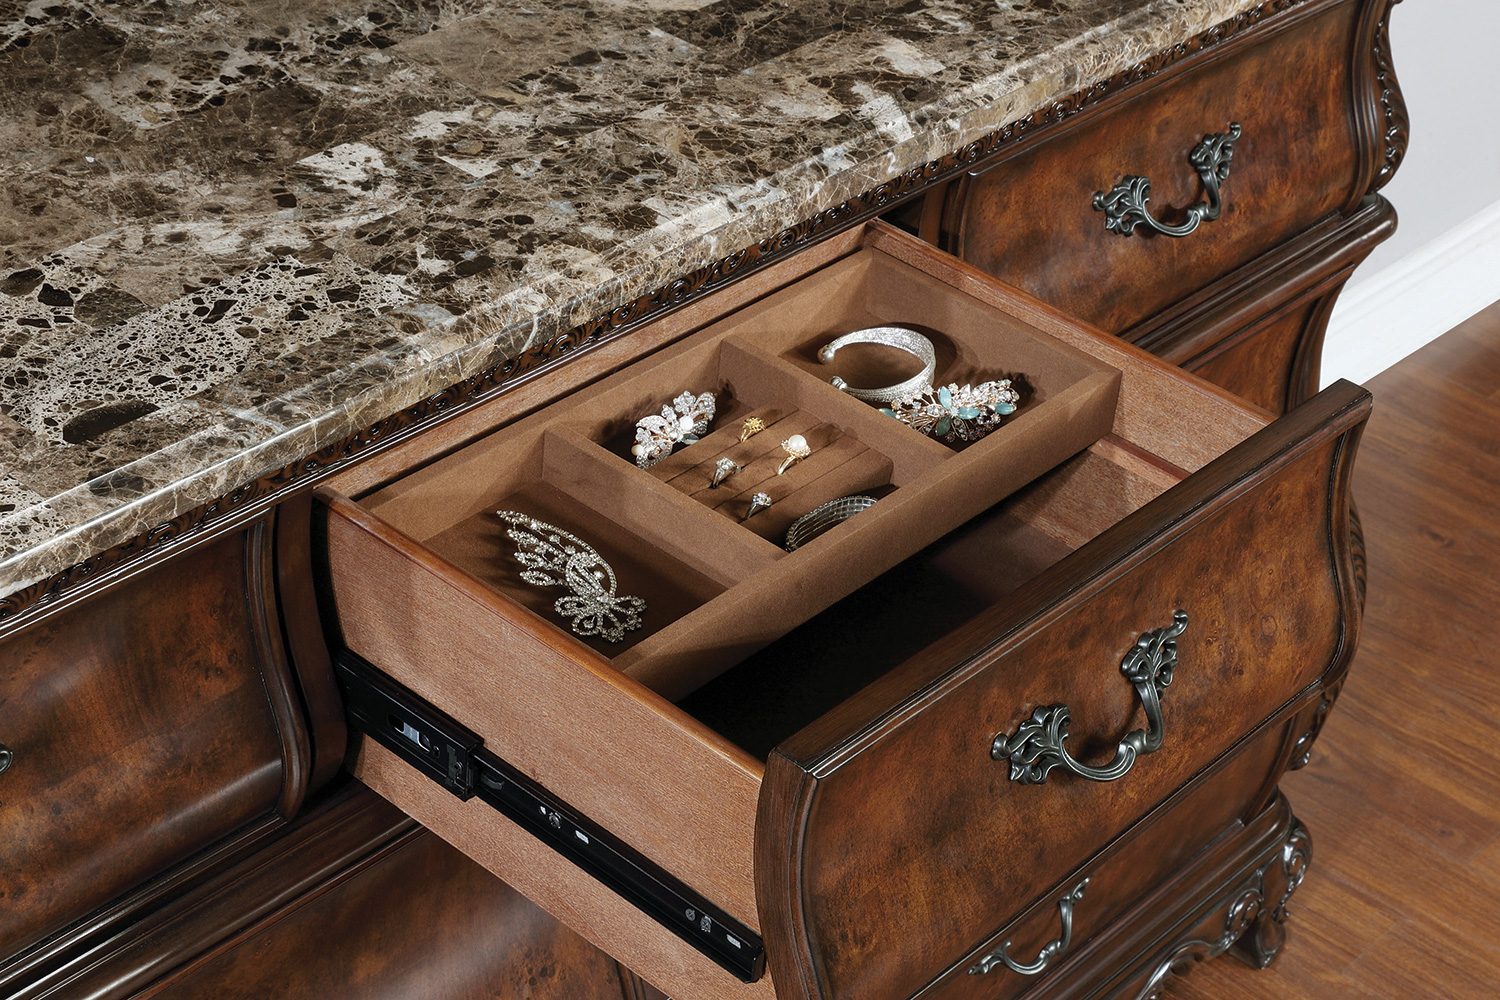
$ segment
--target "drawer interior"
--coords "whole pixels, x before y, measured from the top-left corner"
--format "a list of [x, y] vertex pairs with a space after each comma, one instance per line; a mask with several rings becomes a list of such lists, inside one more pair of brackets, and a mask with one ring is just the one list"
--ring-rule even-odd
[[[560, 631], [572, 627], [556, 602], [567, 592], [523, 580], [514, 533], [496, 512], [517, 511], [573, 534], [593, 547], [614, 572], [617, 592], [646, 602], [639, 626], [619, 636], [580, 635], [618, 669], [672, 699], [685, 695], [914, 552], [1099, 439], [1112, 424], [1120, 374], [1114, 368], [892, 256], [866, 246], [607, 380], [594, 390], [563, 400], [363, 499], [361, 507]], [[890, 385], [917, 373], [918, 359], [900, 349], [872, 344], [846, 345], [828, 366], [816, 354], [835, 335], [888, 324], [918, 329], [934, 344], [938, 385], [1010, 378], [1022, 394], [1018, 411], [981, 440], [951, 444], [927, 436], [829, 384], [835, 374], [855, 385]], [[631, 456], [636, 420], [681, 395], [715, 394], [715, 413], [707, 433], [643, 470]], [[791, 552], [784, 545], [790, 525], [819, 506], [849, 495], [875, 498], [874, 506]], [[812, 454], [782, 471], [783, 442], [795, 433], [807, 440]], [[712, 483], [716, 462], [727, 457], [741, 469], [717, 486]], [[747, 517], [753, 495], [763, 492], [773, 500], [769, 509]], [[758, 417], [766, 429], [742, 440], [743, 422]]]
[[[769, 751], [814, 718], [908, 676], [896, 666], [996, 606], [1015, 599], [1089, 541], [1264, 426], [1270, 417], [877, 224], [841, 239], [848, 252], [813, 271], [792, 257], [786, 285], [590, 387], [510, 424], [357, 501], [325, 490], [330, 610], [349, 649], [476, 733], [493, 752], [756, 932], [760, 927], [753, 857]], [[677, 997], [727, 996], [726, 973], [519, 830], [497, 826], [487, 805], [462, 802], [368, 740], [352, 760], [356, 776]], [[1024, 376], [1023, 406], [995, 433], [962, 449], [929, 439], [827, 384], [834, 372], [856, 384], [887, 384], [913, 374], [913, 359], [900, 351], [839, 351], [837, 370], [818, 363], [817, 347], [850, 329], [892, 323], [920, 328], [936, 345], [938, 382]], [[515, 508], [586, 538], [615, 569], [622, 593], [643, 595], [655, 617], [621, 643], [579, 641], [551, 607], [558, 593], [521, 582], [495, 510]], [[633, 421], [684, 391], [718, 393], [718, 411], [708, 434], [647, 470], [630, 459]], [[874, 506], [792, 553], [778, 544], [790, 519], [855, 490], [880, 498]], [[781, 439], [795, 427], [818, 450], [777, 478]], [[727, 453], [744, 468], [717, 490], [707, 489], [709, 467]], [[745, 521], [740, 507], [753, 490], [775, 491], [772, 510]], [[771, 426], [741, 443], [740, 422], [754, 414]], [[734, 989], [769, 997], [766, 980]]]
[[762, 761], [776, 746], [896, 666], [1021, 589], [1042, 572], [1185, 477], [1188, 473], [1126, 446], [1112, 435], [948, 534], [683, 699], [678, 707]]

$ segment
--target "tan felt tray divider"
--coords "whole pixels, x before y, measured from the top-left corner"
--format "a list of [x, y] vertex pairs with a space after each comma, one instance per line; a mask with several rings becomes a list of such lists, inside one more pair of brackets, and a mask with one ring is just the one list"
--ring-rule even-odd
[[[365, 508], [563, 632], [569, 625], [551, 606], [564, 590], [537, 588], [520, 581], [513, 546], [494, 510], [516, 509], [572, 532], [594, 546], [618, 574], [618, 592], [646, 599], [644, 626], [619, 643], [585, 640], [621, 670], [668, 698], [679, 698], [1110, 432], [1120, 372], [885, 253], [865, 247], [588, 389], [497, 432], [365, 499]], [[830, 367], [818, 364], [815, 350], [833, 337], [870, 325], [912, 325], [932, 338], [938, 353], [937, 384], [1014, 375], [1023, 388], [1021, 409], [988, 437], [958, 450], [921, 434], [828, 384], [842, 370], [853, 384], [891, 384], [919, 368], [913, 357], [895, 349], [850, 345]], [[635, 422], [683, 392], [715, 392], [718, 408], [708, 434], [644, 471], [630, 457]], [[780, 547], [791, 521], [827, 501], [859, 492], [879, 497], [876, 505], [789, 554]], [[804, 434], [814, 451], [778, 477], [784, 438]], [[744, 468], [716, 489], [709, 488], [715, 460], [727, 454]], [[759, 489], [773, 496], [773, 508], [745, 521], [750, 496]], [[740, 442], [741, 423], [749, 415], [761, 416], [768, 429]]]

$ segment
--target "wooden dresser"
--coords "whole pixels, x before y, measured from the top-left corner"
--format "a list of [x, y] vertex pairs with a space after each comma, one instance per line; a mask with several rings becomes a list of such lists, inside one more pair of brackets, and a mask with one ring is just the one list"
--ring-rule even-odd
[[[1260, 966], [1275, 960], [1312, 845], [1276, 782], [1307, 760], [1355, 650], [1363, 601], [1363, 545], [1347, 485], [1370, 395], [1344, 382], [1316, 395], [1320, 339], [1339, 288], [1395, 221], [1377, 190], [1399, 165], [1407, 131], [1385, 31], [1392, 0], [1270, 0], [1145, 61], [512, 360], [176, 520], [33, 596], [0, 607], [0, 993], [25, 998], [225, 997], [998, 998], [1157, 997], [1170, 975], [1229, 950]], [[1011, 423], [962, 451], [921, 436], [827, 385], [815, 351], [838, 331], [896, 322], [918, 325], [937, 341], [940, 383], [1000, 372], [1025, 376], [1023, 406]], [[506, 503], [588, 534], [660, 617], [623, 646], [583, 642], [514, 574], [494, 510]], [[683, 389], [721, 394], [711, 432], [652, 474], [629, 461], [630, 424]], [[777, 544], [793, 516], [857, 491], [881, 497], [869, 512], [791, 554]], [[777, 478], [779, 432], [738, 439], [749, 415], [813, 439], [814, 455]], [[771, 512], [744, 518], [752, 468], [779, 492]], [[705, 492], [715, 456], [740, 459], [742, 485]]]

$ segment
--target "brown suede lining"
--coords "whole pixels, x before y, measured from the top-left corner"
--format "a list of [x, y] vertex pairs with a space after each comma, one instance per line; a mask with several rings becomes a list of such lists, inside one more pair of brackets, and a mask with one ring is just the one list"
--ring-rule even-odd
[[[594, 386], [497, 432], [365, 499], [366, 507], [494, 588], [566, 629], [551, 604], [563, 591], [544, 591], [521, 582], [496, 509], [517, 509], [572, 532], [597, 548], [619, 577], [619, 591], [646, 598], [645, 627], [618, 644], [596, 644], [618, 667], [672, 698], [685, 694], [1105, 435], [1112, 425], [1120, 373], [907, 264], [865, 247]], [[938, 354], [938, 384], [1013, 376], [1024, 391], [1021, 409], [988, 438], [958, 450], [924, 436], [828, 384], [834, 373], [865, 386], [900, 382], [921, 366], [906, 352], [867, 345], [841, 348], [833, 366], [819, 364], [815, 351], [834, 336], [879, 324], [912, 326], [931, 338]], [[636, 467], [629, 453], [634, 422], [683, 392], [716, 392], [718, 409], [709, 434], [645, 471]], [[789, 555], [779, 547], [792, 520], [825, 502], [855, 492], [882, 496], [878, 504]], [[782, 440], [794, 432], [806, 436], [813, 454], [777, 477]], [[717, 489], [708, 489], [716, 458], [727, 455], [744, 467]], [[761, 489], [774, 497], [773, 508], [744, 521], [751, 494]], [[740, 424], [749, 415], [761, 416], [768, 429], [741, 443]]]

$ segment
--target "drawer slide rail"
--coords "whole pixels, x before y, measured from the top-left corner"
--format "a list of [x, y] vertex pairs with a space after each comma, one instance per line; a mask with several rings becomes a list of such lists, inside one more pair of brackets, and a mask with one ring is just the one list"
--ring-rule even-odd
[[604, 830], [482, 746], [482, 738], [351, 652], [343, 649], [334, 656], [335, 671], [346, 698], [346, 710], [351, 725], [377, 741], [462, 800], [478, 797], [744, 982], [755, 982], [764, 972], [763, 939], [658, 866]]

